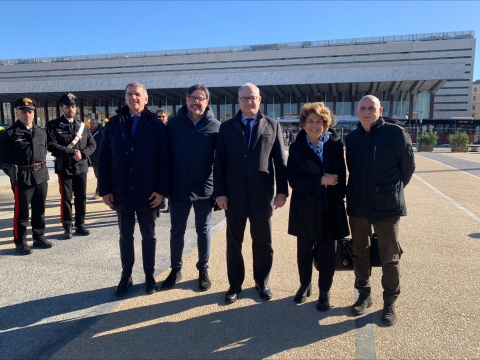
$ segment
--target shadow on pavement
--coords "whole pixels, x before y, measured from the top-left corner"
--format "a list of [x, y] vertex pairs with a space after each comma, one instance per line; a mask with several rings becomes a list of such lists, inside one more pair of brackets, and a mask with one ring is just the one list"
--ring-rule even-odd
[[[240, 300], [250, 298], [259, 302], [253, 305], [242, 307], [224, 304], [224, 292], [205, 294], [196, 291], [196, 280], [178, 284], [178, 289], [191, 290], [196, 292], [195, 296], [117, 312], [110, 313], [102, 324], [102, 332], [89, 337], [89, 346], [77, 357], [86, 358], [102, 357], [102, 349], [111, 349], [106, 357], [128, 359], [145, 358], [171, 358], [262, 358], [307, 345], [354, 330], [354, 318], [349, 316], [349, 308], [333, 308], [325, 313], [318, 313], [311, 302], [301, 306], [296, 306], [291, 297], [265, 302], [258, 298], [258, 293], [254, 288], [245, 289], [240, 295]], [[322, 325], [323, 319], [347, 315], [349, 320]], [[133, 343], [139, 339], [148, 346], [139, 353], [138, 346], [118, 346]], [[221, 306], [215, 311], [201, 309], [212, 304]], [[59, 352], [59, 358], [67, 354]], [[153, 296], [162, 297], [161, 292]], [[134, 327], [129, 330], [124, 327]], [[73, 347], [80, 346], [72, 343]]]

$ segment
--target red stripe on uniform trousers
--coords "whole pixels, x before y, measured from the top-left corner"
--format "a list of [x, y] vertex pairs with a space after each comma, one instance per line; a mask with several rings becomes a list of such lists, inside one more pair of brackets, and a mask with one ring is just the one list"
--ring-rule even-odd
[[14, 185], [14, 199], [15, 203], [14, 208], [14, 214], [13, 225], [14, 241], [15, 239], [19, 240], [18, 235], [18, 226], [17, 222], [18, 220], [20, 203], [19, 202], [19, 192], [18, 194], [19, 189], [18, 185]]
[[64, 222], [64, 216], [63, 205], [63, 201], [64, 195], [62, 191], [62, 184], [61, 177], [58, 173], [57, 175], [58, 176], [59, 192], [61, 196], [60, 203], [60, 215], [62, 227], [65, 231]]

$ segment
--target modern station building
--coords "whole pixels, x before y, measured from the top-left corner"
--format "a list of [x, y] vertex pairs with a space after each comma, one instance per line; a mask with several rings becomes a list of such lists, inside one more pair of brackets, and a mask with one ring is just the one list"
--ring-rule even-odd
[[127, 82], [138, 81], [147, 86], [151, 108], [162, 107], [174, 115], [185, 100], [185, 90], [194, 83], [204, 83], [211, 91], [211, 108], [220, 120], [231, 118], [239, 108], [237, 101], [237, 90], [243, 83], [250, 82], [260, 86], [264, 113], [275, 118], [296, 118], [304, 102], [324, 101], [337, 116], [353, 116], [359, 100], [366, 94], [372, 94], [381, 99], [385, 115], [414, 119], [465, 117], [471, 116], [471, 91], [476, 40], [473, 31], [452, 32], [304, 42], [131, 53], [10, 60], [0, 61], [0, 122], [12, 123], [14, 113], [10, 103], [21, 97], [30, 97], [39, 102], [36, 122], [42, 125], [61, 114], [57, 102], [63, 93], [73, 92], [81, 99], [79, 116], [86, 121], [94, 114], [103, 118], [112, 116], [116, 108], [124, 104], [124, 93]]

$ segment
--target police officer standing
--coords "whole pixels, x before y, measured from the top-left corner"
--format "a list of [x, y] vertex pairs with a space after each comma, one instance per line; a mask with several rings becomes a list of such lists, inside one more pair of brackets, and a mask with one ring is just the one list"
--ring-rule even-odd
[[15, 203], [13, 224], [14, 242], [18, 253], [22, 255], [30, 255], [32, 251], [26, 241], [26, 237], [29, 214], [29, 206], [31, 203], [32, 211], [31, 223], [32, 227], [33, 246], [41, 248], [51, 248], [53, 244], [44, 238], [45, 224], [45, 203], [47, 194], [49, 174], [46, 166], [47, 144], [47, 135], [45, 130], [33, 123], [36, 102], [28, 97], [14, 101], [15, 114], [18, 119], [13, 126], [0, 134], [0, 163], [11, 180]]
[[69, 240], [72, 236], [72, 193], [74, 194], [76, 234], [85, 236], [91, 233], [84, 227], [86, 208], [86, 191], [88, 166], [87, 159], [95, 150], [96, 144], [89, 130], [83, 122], [75, 119], [77, 98], [73, 93], [69, 93], [62, 96], [59, 101], [62, 105], [63, 114], [60, 118], [52, 120], [48, 124], [48, 149], [55, 158], [55, 173], [58, 174], [58, 179], [61, 197], [61, 220], [64, 231], [64, 238]]

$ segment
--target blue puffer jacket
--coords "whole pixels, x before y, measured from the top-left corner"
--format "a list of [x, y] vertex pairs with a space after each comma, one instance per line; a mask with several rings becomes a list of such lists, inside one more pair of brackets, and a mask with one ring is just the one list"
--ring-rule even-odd
[[126, 106], [116, 111], [117, 115], [111, 118], [104, 130], [98, 160], [98, 185], [100, 197], [112, 193], [113, 194], [115, 209], [121, 211], [143, 211], [151, 209], [149, 197], [154, 192], [164, 196], [169, 196], [170, 178], [170, 158], [166, 126], [155, 114], [146, 107], [142, 113], [135, 138], [131, 138], [129, 126], [130, 120], [130, 109]]

